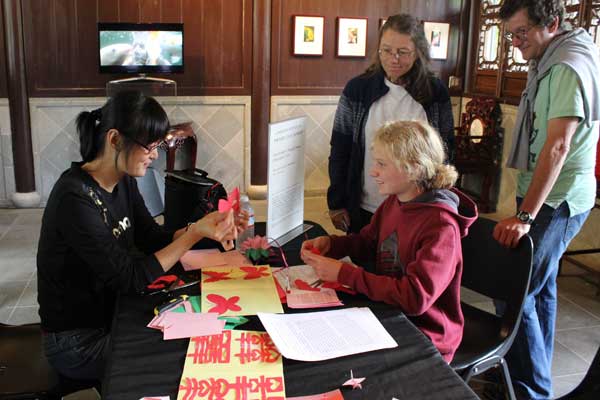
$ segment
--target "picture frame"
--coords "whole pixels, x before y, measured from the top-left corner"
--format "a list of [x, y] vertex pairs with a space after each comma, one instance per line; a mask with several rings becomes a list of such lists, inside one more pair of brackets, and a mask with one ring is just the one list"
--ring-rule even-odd
[[298, 56], [323, 56], [324, 27], [324, 16], [312, 15], [293, 15], [293, 41], [292, 54]]
[[430, 45], [430, 58], [438, 60], [443, 60], [447, 59], [449, 39], [450, 27], [449, 23], [425, 21], [423, 24], [425, 35]]
[[368, 18], [352, 17], [337, 17], [336, 30], [336, 56], [341, 57], [366, 57]]

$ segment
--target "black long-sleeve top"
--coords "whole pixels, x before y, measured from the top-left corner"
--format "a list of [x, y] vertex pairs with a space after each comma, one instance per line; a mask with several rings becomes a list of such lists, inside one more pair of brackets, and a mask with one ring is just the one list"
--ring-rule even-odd
[[37, 256], [38, 298], [42, 329], [53, 332], [82, 328], [109, 328], [117, 292], [139, 292], [150, 282], [163, 274], [163, 270], [153, 253], [169, 244], [173, 238], [173, 233], [162, 229], [150, 215], [139, 192], [134, 178], [126, 176], [117, 184], [111, 193], [103, 190], [91, 176], [81, 169], [81, 163], [73, 163], [70, 169], [64, 172], [56, 183], [49, 197], [43, 216]]

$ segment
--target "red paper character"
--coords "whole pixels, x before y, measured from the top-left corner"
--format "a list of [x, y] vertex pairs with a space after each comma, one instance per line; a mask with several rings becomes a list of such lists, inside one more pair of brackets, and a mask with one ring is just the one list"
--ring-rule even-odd
[[235, 339], [239, 342], [240, 352], [233, 355], [239, 359], [241, 364], [256, 362], [273, 363], [277, 361], [281, 356], [270, 337], [267, 333], [262, 333], [256, 334], [243, 332], [239, 339]]
[[230, 272], [226, 272], [206, 271], [201, 272], [205, 275], [209, 276], [209, 278], [205, 280], [204, 279], [204, 283], [215, 282], [223, 280], [228, 280], [232, 279], [232, 278], [228, 276]]
[[207, 311], [210, 312], [215, 312], [219, 314], [223, 314], [229, 310], [234, 311], [241, 311], [241, 307], [236, 304], [240, 298], [239, 296], [233, 296], [227, 299], [225, 297], [215, 294], [207, 294], [207, 300], [215, 304], [215, 306]]
[[230, 362], [231, 340], [231, 331], [223, 331], [222, 334], [197, 337], [193, 337], [189, 340], [194, 344], [194, 349], [192, 353], [188, 353], [186, 357], [191, 358], [194, 364], [226, 364]]
[[219, 199], [218, 206], [218, 212], [226, 212], [233, 209], [235, 213], [240, 213], [240, 195], [239, 188], [236, 187], [228, 196], [227, 200], [223, 199]]
[[246, 276], [243, 278], [246, 280], [254, 279], [258, 279], [262, 277], [269, 276], [269, 273], [267, 272], [269, 267], [259, 267], [245, 266], [239, 268], [243, 271], [246, 272]]

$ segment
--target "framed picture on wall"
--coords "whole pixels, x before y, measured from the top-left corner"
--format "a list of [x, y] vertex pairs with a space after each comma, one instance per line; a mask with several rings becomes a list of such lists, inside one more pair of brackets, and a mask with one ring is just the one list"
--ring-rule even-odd
[[436, 59], [443, 60], [447, 59], [450, 25], [449, 23], [433, 22], [426, 22], [424, 24], [424, 29], [425, 35], [430, 45], [430, 55], [432, 59]]
[[293, 55], [312, 56], [323, 56], [324, 23], [324, 16], [295, 15], [293, 18]]
[[339, 57], [366, 57], [367, 28], [368, 22], [367, 18], [353, 18], [337, 17], [337, 38], [336, 55]]

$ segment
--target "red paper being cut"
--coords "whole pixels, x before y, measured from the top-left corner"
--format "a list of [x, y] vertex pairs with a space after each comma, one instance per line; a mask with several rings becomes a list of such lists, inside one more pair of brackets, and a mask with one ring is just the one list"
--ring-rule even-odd
[[190, 339], [194, 346], [193, 352], [186, 355], [187, 358], [191, 358], [194, 364], [230, 364], [231, 338], [231, 331], [227, 330], [221, 334], [208, 336], [194, 337]]
[[241, 311], [242, 309], [239, 305], [235, 304], [240, 300], [240, 296], [233, 296], [227, 299], [225, 297], [215, 294], [208, 294], [206, 299], [216, 305], [207, 311], [210, 312], [215, 312], [219, 314], [223, 314], [229, 310], [234, 311]]
[[203, 281], [205, 283], [216, 282], [224, 280], [228, 280], [232, 279], [232, 278], [228, 276], [230, 272], [223, 272], [207, 271], [203, 271], [203, 274], [209, 276], [209, 278]]
[[281, 356], [270, 337], [267, 333], [248, 333], [244, 332], [239, 339], [235, 340], [240, 342], [240, 353], [235, 354], [241, 364], [256, 362], [274, 363], [278, 361]]
[[237, 213], [240, 211], [240, 193], [237, 187], [228, 195], [228, 199], [220, 199], [218, 203], [218, 212], [226, 212], [232, 209]]
[[267, 272], [269, 267], [257, 267], [245, 266], [239, 268], [246, 273], [244, 280], [257, 279], [263, 277], [269, 276], [269, 273]]
[[294, 283], [297, 288], [301, 290], [318, 292], [321, 290], [317, 287], [313, 287], [311, 286], [306, 282], [300, 279], [296, 279], [294, 282]]
[[219, 399], [231, 398], [240, 399], [253, 399], [258, 398], [266, 400], [285, 400], [285, 398], [279, 394], [284, 391], [283, 377], [270, 377], [262, 376], [255, 378], [250, 378], [246, 376], [237, 376], [233, 382], [223, 378], [211, 378], [203, 379], [189, 378], [185, 377], [179, 387], [179, 391], [184, 391], [183, 400], [190, 400], [198, 398]]

